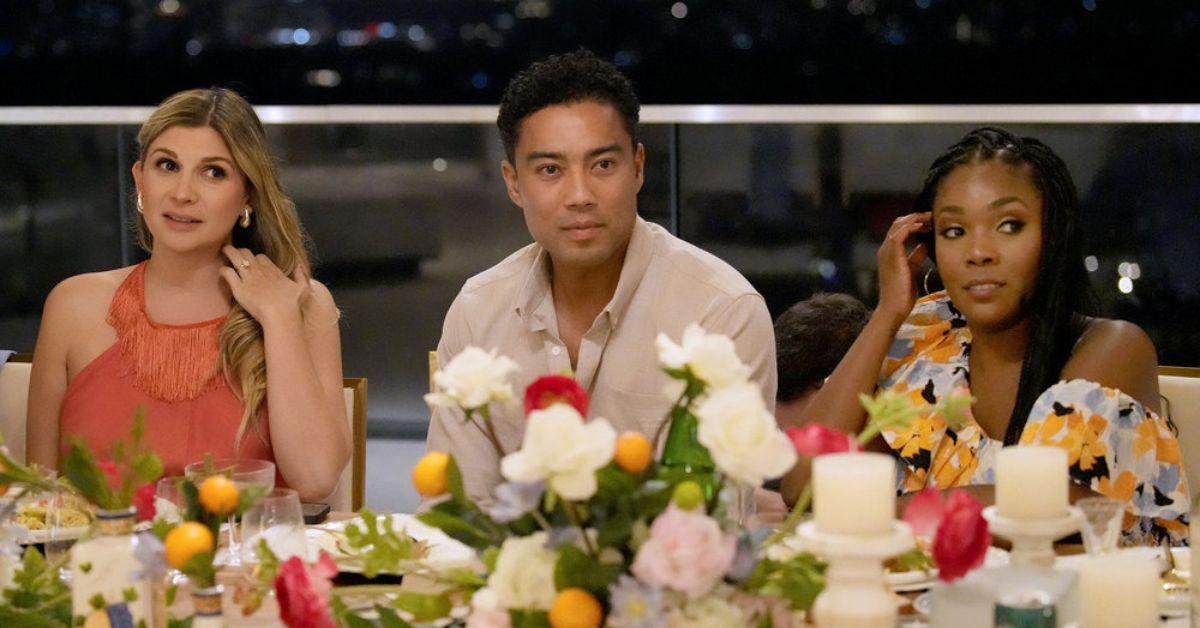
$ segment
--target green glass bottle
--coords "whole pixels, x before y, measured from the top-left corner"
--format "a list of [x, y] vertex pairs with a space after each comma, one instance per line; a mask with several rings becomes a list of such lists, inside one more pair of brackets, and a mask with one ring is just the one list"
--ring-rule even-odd
[[698, 419], [685, 407], [675, 407], [671, 414], [671, 423], [661, 459], [659, 477], [674, 486], [685, 479], [694, 481], [702, 487], [708, 505], [714, 504], [716, 488], [715, 466], [709, 451], [698, 440]]

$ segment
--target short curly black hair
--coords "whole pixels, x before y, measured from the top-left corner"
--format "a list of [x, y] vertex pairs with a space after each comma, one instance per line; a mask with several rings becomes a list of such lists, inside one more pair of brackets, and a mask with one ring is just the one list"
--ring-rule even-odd
[[520, 126], [525, 118], [547, 107], [560, 104], [590, 101], [611, 105], [620, 114], [633, 145], [636, 146], [640, 106], [631, 82], [612, 64], [583, 48], [574, 52], [551, 56], [518, 73], [509, 83], [501, 99], [497, 123], [508, 161], [514, 162]]
[[819, 293], [806, 300], [795, 304], [779, 316], [774, 323], [776, 341], [778, 385], [776, 398], [778, 402], [794, 401], [829, 376], [848, 351], [868, 321], [871, 312], [862, 302], [850, 295], [835, 293]]

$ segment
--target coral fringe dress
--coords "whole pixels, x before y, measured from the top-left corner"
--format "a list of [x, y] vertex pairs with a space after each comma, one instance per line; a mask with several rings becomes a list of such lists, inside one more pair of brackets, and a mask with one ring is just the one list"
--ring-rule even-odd
[[256, 430], [248, 429], [238, 448], [234, 444], [244, 407], [223, 376], [219, 357], [218, 332], [226, 317], [185, 325], [165, 325], [150, 320], [146, 312], [144, 294], [145, 262], [137, 265], [115, 292], [106, 320], [115, 329], [118, 340], [70, 381], [61, 407], [59, 453], [64, 457], [73, 437], [83, 437], [98, 455], [106, 457], [114, 442], [128, 438], [138, 407], [145, 409], [145, 444], [163, 460], [165, 475], [182, 475], [184, 466], [210, 453], [216, 458], [232, 458], [274, 460], [264, 404]]

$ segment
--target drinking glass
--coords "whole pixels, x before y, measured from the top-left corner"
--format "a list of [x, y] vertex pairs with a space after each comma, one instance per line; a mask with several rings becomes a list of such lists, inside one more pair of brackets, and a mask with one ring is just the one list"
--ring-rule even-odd
[[298, 494], [294, 489], [278, 488], [265, 495], [261, 501], [246, 510], [242, 519], [242, 557], [243, 563], [259, 562], [258, 549], [261, 540], [265, 540], [272, 552], [282, 561], [297, 555], [303, 560], [308, 560], [303, 514]]
[[[185, 468], [185, 477], [198, 486], [208, 477], [214, 475], [225, 475], [237, 485], [239, 492], [251, 487], [262, 487], [268, 492], [274, 488], [275, 474], [275, 464], [269, 461], [249, 459], [213, 459], [188, 464]], [[219, 551], [216, 561], [232, 566], [241, 566], [241, 549], [235, 530], [235, 516], [231, 514], [228, 520], [228, 545], [223, 554]]]
[[1085, 522], [1082, 528], [1082, 535], [1086, 552], [1090, 557], [1114, 552], [1117, 548], [1117, 543], [1120, 533], [1124, 510], [1124, 502], [1109, 497], [1088, 497], [1076, 501], [1074, 505], [1082, 511], [1085, 517]]
[[[64, 558], [90, 522], [87, 515], [87, 504], [80, 498], [68, 492], [58, 491], [47, 494], [45, 501], [45, 509], [46, 539], [44, 545], [45, 558], [51, 563]], [[65, 563], [59, 574], [63, 581], [69, 583], [71, 579], [71, 571]]]
[[177, 523], [181, 521], [181, 511], [183, 504], [183, 498], [179, 488], [179, 483], [185, 480], [184, 476], [170, 476], [161, 478], [156, 484], [155, 499], [155, 518], [164, 520], [170, 523]]

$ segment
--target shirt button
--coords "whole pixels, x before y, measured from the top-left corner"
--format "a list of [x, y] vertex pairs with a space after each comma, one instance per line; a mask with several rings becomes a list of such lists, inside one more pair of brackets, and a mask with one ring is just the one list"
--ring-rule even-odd
[[560, 354], [562, 350], [560, 346], [553, 346], [551, 349], [551, 353], [555, 356], [561, 355]]

